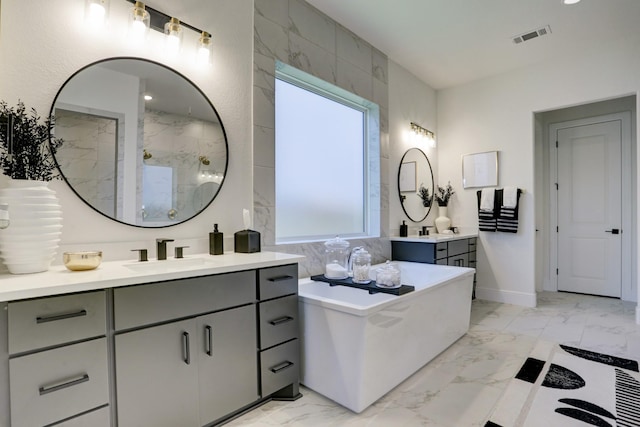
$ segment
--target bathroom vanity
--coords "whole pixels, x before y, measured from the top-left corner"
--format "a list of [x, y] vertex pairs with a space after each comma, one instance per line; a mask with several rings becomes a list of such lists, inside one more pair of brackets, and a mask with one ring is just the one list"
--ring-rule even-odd
[[[476, 268], [477, 233], [460, 233], [456, 234], [434, 234], [426, 236], [402, 237], [391, 237], [392, 259], [394, 260], [463, 267]], [[474, 295], [475, 291], [476, 280], [474, 274]]]
[[204, 255], [175, 260], [140, 263], [129, 261], [107, 262], [96, 270], [85, 272], [72, 272], [59, 265], [44, 273], [20, 276], [1, 276], [0, 298], [3, 306], [0, 316], [0, 426], [179, 426], [202, 426], [220, 422], [272, 398], [295, 399], [299, 396], [299, 360], [297, 295], [298, 283], [297, 263], [303, 257], [278, 253], [263, 252], [251, 254]]

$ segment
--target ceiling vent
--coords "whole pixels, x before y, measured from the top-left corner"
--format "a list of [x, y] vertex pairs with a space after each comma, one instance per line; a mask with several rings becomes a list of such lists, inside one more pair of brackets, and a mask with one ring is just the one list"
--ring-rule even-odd
[[515, 36], [512, 39], [515, 44], [519, 44], [523, 42], [528, 41], [535, 38], [546, 35], [552, 33], [549, 25], [545, 26], [545, 27]]

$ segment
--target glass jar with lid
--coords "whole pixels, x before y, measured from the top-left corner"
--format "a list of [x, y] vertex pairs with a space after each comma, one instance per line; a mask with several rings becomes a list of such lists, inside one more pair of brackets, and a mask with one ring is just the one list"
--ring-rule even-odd
[[352, 255], [352, 260], [353, 282], [359, 284], [367, 284], [371, 282], [370, 273], [371, 262], [372, 256], [363, 248], [357, 248]]
[[376, 285], [383, 288], [399, 288], [401, 285], [401, 272], [394, 263], [387, 261], [384, 266], [381, 267], [376, 270]]
[[325, 277], [328, 279], [344, 279], [348, 277], [348, 263], [350, 251], [349, 250], [349, 242], [336, 236], [336, 238], [329, 240], [324, 243], [325, 247]]

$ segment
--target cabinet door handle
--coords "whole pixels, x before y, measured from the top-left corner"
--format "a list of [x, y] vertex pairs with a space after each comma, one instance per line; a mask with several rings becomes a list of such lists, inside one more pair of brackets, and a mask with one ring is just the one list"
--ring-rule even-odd
[[286, 323], [290, 321], [294, 320], [294, 318], [289, 316], [284, 316], [280, 318], [279, 318], [269, 321], [270, 324], [274, 326], [277, 326], [281, 324]]
[[274, 374], [282, 371], [294, 365], [294, 363], [289, 361], [286, 361], [282, 363], [271, 368], [270, 367], [270, 371], [274, 373]]
[[39, 387], [39, 395], [43, 395], [57, 391], [83, 383], [88, 382], [90, 378], [88, 374], [84, 374], [79, 378], [74, 379], [63, 383], [46, 386]]
[[183, 332], [182, 336], [183, 340], [183, 358], [184, 362], [188, 365], [190, 365], [191, 360], [190, 355], [190, 340], [189, 333], [187, 332]]
[[212, 328], [210, 325], [206, 325], [205, 328], [205, 340], [206, 344], [205, 351], [208, 356], [212, 356], [213, 339], [212, 332]]
[[38, 324], [55, 321], [72, 318], [86, 316], [88, 312], [83, 309], [82, 310], [74, 312], [55, 315], [45, 316], [38, 316], [36, 319], [36, 323]]
[[294, 277], [290, 275], [282, 275], [284, 276], [279, 276], [267, 279], [269, 280], [267, 281], [273, 282], [277, 282], [289, 280], [293, 279]]

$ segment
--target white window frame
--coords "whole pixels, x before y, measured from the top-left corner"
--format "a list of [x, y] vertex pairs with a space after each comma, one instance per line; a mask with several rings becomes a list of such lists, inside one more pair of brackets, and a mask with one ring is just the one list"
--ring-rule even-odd
[[[374, 103], [348, 91], [282, 62], [276, 60], [275, 78], [286, 82], [364, 113], [363, 145], [363, 211], [364, 229], [361, 233], [341, 234], [342, 238], [372, 238], [380, 236], [380, 149], [379, 106]], [[335, 237], [335, 233], [324, 235], [310, 233], [310, 235], [284, 238], [280, 237], [276, 228], [276, 244], [285, 244], [320, 241]], [[274, 214], [277, 215], [277, 206]]]

